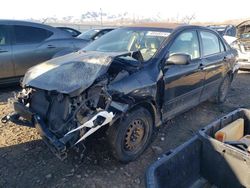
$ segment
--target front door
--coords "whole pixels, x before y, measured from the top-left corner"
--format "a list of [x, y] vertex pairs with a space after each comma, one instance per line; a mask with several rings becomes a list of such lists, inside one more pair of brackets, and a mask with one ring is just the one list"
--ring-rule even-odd
[[163, 113], [163, 118], [167, 119], [171, 118], [179, 113], [184, 111], [198, 104], [199, 104], [201, 92], [203, 88], [203, 83], [205, 75], [204, 71], [202, 69], [203, 65], [200, 56], [200, 47], [198, 38], [197, 31], [193, 30], [182, 32], [174, 41], [169, 50], [169, 55], [174, 54], [182, 53], [190, 55], [191, 59], [190, 63], [186, 65], [170, 65], [164, 69], [164, 80], [165, 88], [164, 92]]
[[0, 79], [13, 77], [15, 75], [14, 72], [14, 66], [12, 60], [12, 52], [10, 40], [8, 31], [6, 26], [2, 25], [0, 25]]

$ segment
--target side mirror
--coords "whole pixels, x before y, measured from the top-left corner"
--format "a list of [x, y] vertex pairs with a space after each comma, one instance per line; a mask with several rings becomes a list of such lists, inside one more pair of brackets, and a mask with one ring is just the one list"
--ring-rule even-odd
[[98, 35], [94, 37], [93, 40], [97, 40], [100, 36]]
[[184, 65], [189, 64], [191, 60], [191, 56], [186, 54], [174, 54], [170, 56], [166, 61], [165, 65]]

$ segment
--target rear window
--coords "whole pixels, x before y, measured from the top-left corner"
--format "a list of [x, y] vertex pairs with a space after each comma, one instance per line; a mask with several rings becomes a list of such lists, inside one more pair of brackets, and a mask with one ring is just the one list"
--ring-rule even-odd
[[53, 33], [47, 30], [40, 28], [33, 27], [27, 26], [14, 26], [14, 31], [16, 42], [16, 44], [36, 43], [39, 43], [45, 40], [50, 37]]
[[203, 51], [203, 55], [206, 56], [214, 54], [220, 53], [221, 49], [220, 47], [219, 38], [214, 33], [203, 31], [200, 32], [201, 35]]

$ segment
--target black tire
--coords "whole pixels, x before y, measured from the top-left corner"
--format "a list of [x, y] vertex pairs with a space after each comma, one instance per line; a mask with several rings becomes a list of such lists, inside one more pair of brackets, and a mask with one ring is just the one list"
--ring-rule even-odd
[[232, 81], [230, 76], [228, 75], [226, 76], [225, 77], [221, 83], [219, 87], [218, 93], [216, 97], [216, 102], [219, 104], [224, 103], [227, 97], [227, 95], [230, 89], [231, 83]]
[[152, 138], [153, 130], [153, 124], [152, 115], [146, 109], [142, 108], [138, 108], [130, 112], [122, 119], [118, 122], [110, 126], [107, 132], [107, 135], [111, 150], [114, 157], [121, 162], [127, 163], [136, 159], [140, 155], [141, 155], [150, 143]]

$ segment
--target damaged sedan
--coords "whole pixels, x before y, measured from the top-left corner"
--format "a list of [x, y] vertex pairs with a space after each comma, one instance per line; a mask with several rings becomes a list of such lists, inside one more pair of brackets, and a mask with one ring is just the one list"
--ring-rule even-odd
[[136, 159], [147, 147], [150, 143], [154, 129], [166, 121], [210, 98], [218, 102], [224, 102], [231, 83], [236, 72], [235, 63], [236, 52], [214, 31], [208, 28], [196, 26], [180, 26], [176, 28], [130, 27], [120, 28], [110, 32], [78, 52], [44, 62], [29, 69], [24, 78], [22, 84], [23, 90], [18, 94], [13, 102], [14, 113], [3, 118], [2, 122], [12, 121], [18, 124], [37, 128], [43, 139], [51, 149], [59, 158], [64, 159], [70, 149], [79, 148], [89, 136], [105, 127], [108, 141], [112, 152], [115, 158], [122, 162], [128, 162]]

